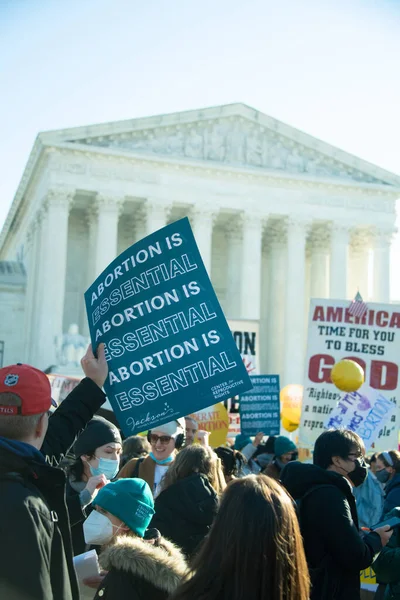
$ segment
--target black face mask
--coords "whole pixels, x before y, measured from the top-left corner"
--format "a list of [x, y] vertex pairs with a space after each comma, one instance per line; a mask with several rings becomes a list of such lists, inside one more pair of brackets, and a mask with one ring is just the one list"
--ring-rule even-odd
[[355, 469], [350, 472], [346, 472], [350, 480], [351, 480], [355, 487], [358, 487], [364, 483], [367, 477], [368, 469], [366, 464], [363, 458], [358, 458], [354, 461]]

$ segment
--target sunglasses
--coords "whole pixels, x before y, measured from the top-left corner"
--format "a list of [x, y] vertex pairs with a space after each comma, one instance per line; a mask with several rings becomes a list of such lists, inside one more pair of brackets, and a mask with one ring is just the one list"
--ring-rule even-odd
[[162, 445], [166, 445], [171, 441], [172, 437], [170, 436], [165, 435], [159, 436], [155, 434], [150, 434], [149, 439], [149, 440], [152, 445], [156, 445], [159, 440]]

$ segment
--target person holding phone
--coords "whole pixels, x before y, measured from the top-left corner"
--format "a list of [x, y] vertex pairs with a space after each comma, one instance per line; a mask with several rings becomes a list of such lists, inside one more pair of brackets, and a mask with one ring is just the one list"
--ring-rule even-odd
[[353, 488], [363, 484], [367, 476], [367, 467], [364, 460], [365, 447], [361, 438], [351, 430], [332, 430], [326, 431], [319, 436], [315, 444], [312, 464], [305, 464], [298, 462], [289, 462], [281, 472], [281, 481], [298, 505], [298, 512], [312, 584], [310, 600], [360, 600], [360, 571], [372, 565], [375, 557], [389, 541], [392, 532], [387, 525], [363, 536], [360, 531]]

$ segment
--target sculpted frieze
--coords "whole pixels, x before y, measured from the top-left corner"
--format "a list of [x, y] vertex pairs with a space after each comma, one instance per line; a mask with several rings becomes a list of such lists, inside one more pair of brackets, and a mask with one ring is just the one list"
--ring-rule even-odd
[[225, 164], [259, 168], [292, 174], [301, 174], [317, 177], [335, 178], [366, 183], [382, 183], [372, 177], [302, 145], [273, 131], [240, 118], [234, 119], [223, 118], [217, 120], [162, 127], [76, 141], [81, 144], [119, 149], [129, 152], [141, 152], [149, 154], [215, 162]]

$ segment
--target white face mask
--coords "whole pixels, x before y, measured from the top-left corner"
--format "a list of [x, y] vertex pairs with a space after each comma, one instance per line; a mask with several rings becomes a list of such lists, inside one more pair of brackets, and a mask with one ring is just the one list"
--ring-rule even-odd
[[113, 525], [109, 519], [109, 518], [95, 510], [92, 511], [92, 512], [83, 524], [83, 531], [86, 544], [95, 545], [102, 545], [110, 541], [113, 536]]

